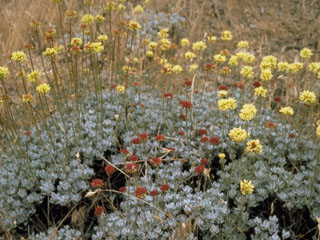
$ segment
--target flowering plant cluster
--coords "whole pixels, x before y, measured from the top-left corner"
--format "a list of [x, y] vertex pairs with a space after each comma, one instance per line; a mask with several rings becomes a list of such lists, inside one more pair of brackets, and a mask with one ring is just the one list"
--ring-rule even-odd
[[[77, 11], [67, 10], [65, 16], [60, 15], [60, 28], [48, 30], [41, 34], [40, 22], [31, 23], [38, 44], [27, 44], [22, 51], [12, 52], [8, 66], [0, 66], [1, 93], [0, 104], [0, 122], [7, 148], [1, 155], [0, 182], [0, 233], [5, 237], [13, 235], [33, 239], [52, 237], [59, 239], [200, 239], [290, 239], [318, 236], [316, 228], [320, 213], [320, 184], [319, 167], [320, 157], [319, 84], [313, 89], [303, 81], [299, 81], [303, 73], [318, 78], [320, 70], [320, 63], [312, 61], [313, 52], [306, 48], [301, 50], [296, 62], [279, 61], [274, 55], [267, 55], [259, 59], [250, 48], [249, 42], [241, 40], [234, 44], [235, 36], [229, 31], [207, 33], [204, 39], [175, 38], [169, 28], [162, 27], [148, 35], [148, 25], [142, 24], [149, 1], [134, 6], [124, 1], [108, 1], [97, 15], [92, 14], [93, 0], [83, 1], [89, 11], [76, 22]], [[6, 86], [11, 79], [15, 80], [17, 101]], [[54, 0], [61, 14], [64, 7], [64, 0]], [[285, 77], [299, 93], [283, 86]], [[126, 9], [133, 15], [127, 20], [123, 13]], [[80, 31], [72, 27], [74, 23], [80, 24]], [[219, 43], [229, 47], [221, 49], [215, 46]], [[44, 50], [38, 57], [35, 49]], [[66, 21], [70, 23], [70, 29], [66, 29]]]

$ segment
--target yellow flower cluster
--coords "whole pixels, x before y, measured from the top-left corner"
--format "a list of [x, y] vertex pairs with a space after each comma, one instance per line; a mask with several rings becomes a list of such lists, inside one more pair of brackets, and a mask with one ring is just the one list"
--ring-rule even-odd
[[106, 18], [101, 15], [96, 15], [95, 17], [95, 21], [99, 24], [103, 24], [105, 20], [105, 19]]
[[313, 62], [309, 64], [308, 67], [309, 71], [315, 73], [319, 73], [320, 69], [320, 62]]
[[12, 52], [11, 60], [18, 61], [22, 61], [26, 60], [26, 54], [22, 51], [17, 51], [13, 53]]
[[119, 94], [124, 92], [125, 91], [125, 87], [122, 85], [118, 85], [116, 88], [117, 93], [119, 93]]
[[154, 54], [153, 51], [147, 51], [146, 54], [147, 57], [152, 58]]
[[238, 64], [238, 57], [236, 55], [232, 55], [229, 59], [228, 64], [231, 66], [237, 66]]
[[41, 84], [36, 87], [36, 91], [40, 93], [44, 94], [49, 92], [51, 88], [47, 83], [43, 83]]
[[303, 63], [299, 62], [294, 62], [296, 63], [289, 64], [288, 71], [288, 72], [293, 73], [293, 74], [298, 72], [299, 71], [303, 68]]
[[190, 44], [189, 40], [186, 38], [184, 38], [180, 40], [180, 44], [182, 47], [187, 46]]
[[278, 71], [287, 72], [289, 71], [289, 66], [291, 65], [287, 62], [282, 61], [278, 63]]
[[215, 36], [211, 36], [207, 38], [209, 43], [214, 44], [216, 43], [217, 39]]
[[124, 11], [126, 8], [123, 4], [119, 4], [118, 7], [119, 12], [120, 11]]
[[225, 62], [226, 61], [226, 57], [225, 56], [220, 54], [217, 54], [213, 56], [213, 60], [218, 64], [221, 64]]
[[299, 97], [300, 101], [302, 101], [304, 103], [309, 105], [312, 104], [316, 103], [317, 100], [316, 97], [315, 93], [310, 91], [304, 90], [306, 91], [301, 92]]
[[128, 29], [132, 31], [136, 31], [140, 29], [141, 29], [141, 25], [137, 22], [130, 20], [129, 22]]
[[78, 46], [82, 45], [82, 39], [80, 38], [72, 38], [71, 42], [71, 46]]
[[239, 58], [237, 59], [240, 59], [247, 63], [251, 63], [255, 61], [255, 58], [253, 54], [246, 52], [239, 52], [235, 55]]
[[44, 56], [49, 58], [54, 57], [57, 53], [58, 55], [58, 52], [56, 48], [46, 48], [46, 49], [43, 53]]
[[90, 14], [86, 14], [82, 17], [81, 22], [88, 25], [92, 25], [94, 23], [95, 19], [96, 18], [92, 15]]
[[168, 38], [169, 34], [168, 33], [168, 29], [164, 28], [165, 29], [161, 29], [158, 33], [158, 36], [162, 39]]
[[300, 57], [305, 59], [309, 59], [313, 54], [311, 50], [308, 48], [303, 48], [300, 52]]
[[196, 54], [190, 51], [189, 51], [185, 53], [185, 58], [190, 60], [191, 59], [195, 58], [196, 56]]
[[0, 65], [0, 79], [5, 79], [9, 73], [9, 72], [8, 68], [5, 67], [1, 67]]
[[3, 104], [4, 102], [4, 100], [1, 96], [0, 98], [0, 104]]
[[108, 39], [107, 35], [100, 35], [97, 37], [98, 41], [103, 42], [107, 41]]
[[254, 89], [254, 96], [257, 96], [266, 97], [267, 91], [267, 89], [266, 89], [261, 86]]
[[219, 153], [218, 156], [220, 159], [225, 159], [226, 155], [223, 153]]
[[221, 34], [221, 40], [226, 41], [231, 41], [233, 37], [231, 32], [229, 31], [223, 31]]
[[90, 52], [101, 53], [104, 49], [104, 47], [101, 42], [90, 42], [84, 45], [84, 50], [88, 52]]
[[256, 107], [252, 104], [244, 104], [241, 110], [240, 111], [239, 116], [242, 120], [247, 121], [248, 121], [252, 120], [255, 116], [257, 112], [257, 111]]
[[261, 70], [266, 69], [271, 69], [271, 70], [276, 68], [277, 66], [277, 58], [271, 55], [267, 55], [269, 56], [264, 56], [262, 59], [262, 60], [260, 64], [260, 68]]
[[294, 114], [294, 110], [290, 107], [283, 107], [278, 111], [281, 113], [285, 115], [293, 115]]
[[192, 49], [195, 51], [205, 50], [206, 48], [206, 44], [202, 41], [198, 41], [192, 44]]
[[262, 145], [260, 143], [259, 139], [254, 139], [256, 140], [251, 140], [247, 142], [245, 150], [247, 152], [256, 153], [261, 154], [262, 152]]
[[241, 49], [239, 48], [249, 48], [249, 43], [246, 41], [240, 41], [239, 43], [238, 41], [237, 48]]
[[268, 69], [265, 69], [261, 70], [261, 72], [260, 77], [262, 81], [267, 81], [271, 80], [273, 76], [271, 70], [267, 68]]
[[30, 94], [23, 94], [22, 98], [22, 102], [24, 103], [31, 102], [33, 98], [34, 97]]
[[150, 42], [148, 46], [150, 48], [148, 49], [155, 50], [156, 49], [158, 44], [156, 43], [158, 42]]
[[171, 70], [173, 71], [171, 72], [174, 72], [176, 74], [180, 74], [183, 70], [183, 68], [179, 65], [174, 65]]
[[232, 141], [237, 142], [241, 142], [245, 140], [249, 135], [245, 130], [240, 127], [238, 128], [233, 128], [229, 133], [229, 137], [230, 137]]
[[218, 96], [222, 98], [226, 97], [228, 95], [228, 91], [224, 90], [221, 90], [218, 92]]
[[137, 5], [134, 9], [134, 12], [137, 13], [142, 13], [144, 10], [142, 6], [141, 5]]
[[226, 99], [222, 99], [218, 100], [218, 106], [219, 110], [224, 111], [222, 112], [229, 110], [234, 110], [237, 106], [236, 100], [233, 98], [230, 98]]
[[252, 193], [254, 190], [254, 185], [253, 185], [251, 180], [249, 181], [248, 181], [244, 179], [244, 180], [240, 182], [240, 190], [242, 195], [251, 194], [252, 194]]
[[248, 66], [245, 66], [241, 69], [240, 73], [242, 76], [248, 79], [252, 78], [254, 74], [252, 67]]
[[39, 71], [35, 70], [33, 71], [29, 74], [27, 76], [27, 80], [31, 83], [35, 82], [40, 78], [41, 74]]
[[165, 51], [169, 49], [170, 49], [171, 45], [171, 43], [169, 39], [161, 39], [160, 42], [160, 46], [161, 50]]
[[198, 67], [198, 64], [192, 64], [191, 66], [190, 64], [189, 71], [190, 73], [194, 72]]
[[107, 2], [106, 5], [105, 10], [110, 11], [111, 11], [115, 10], [116, 4], [117, 3], [111, 2]]

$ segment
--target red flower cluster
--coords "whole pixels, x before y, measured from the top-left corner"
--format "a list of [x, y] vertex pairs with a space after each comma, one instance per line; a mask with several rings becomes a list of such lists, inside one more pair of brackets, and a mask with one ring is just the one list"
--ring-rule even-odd
[[104, 186], [104, 184], [103, 180], [99, 179], [93, 179], [91, 183], [91, 186], [95, 188], [100, 188]]
[[125, 154], [129, 154], [129, 151], [126, 149], [120, 149], [120, 152]]
[[170, 185], [168, 184], [162, 184], [164, 185], [160, 186], [160, 190], [163, 192], [165, 192], [169, 190], [170, 190]]
[[119, 188], [119, 192], [123, 192], [127, 191], [126, 187], [124, 186], [123, 186]]
[[278, 96], [276, 98], [275, 96], [273, 100], [278, 103], [279, 103], [283, 100], [280, 99], [282, 98]]
[[200, 175], [204, 172], [205, 168], [201, 165], [199, 165], [195, 167], [194, 172], [198, 175]]
[[115, 166], [113, 166], [109, 164], [109, 165], [106, 166], [105, 169], [106, 174], [110, 176], [111, 175], [115, 172], [116, 169], [113, 167]]
[[147, 193], [147, 189], [144, 187], [137, 187], [135, 191], [134, 190], [134, 195], [138, 198], [140, 199], [145, 198]]
[[244, 87], [244, 83], [240, 82], [235, 82], [237, 83], [233, 83], [232, 86], [233, 87], [235, 87], [241, 89]]
[[295, 138], [295, 134], [291, 133], [289, 134], [289, 138], [292, 138], [290, 139]]
[[256, 88], [260, 87], [261, 85], [262, 87], [262, 82], [258, 81], [254, 81], [253, 86]]
[[169, 92], [165, 92], [167, 93], [164, 93], [164, 97], [167, 98], [173, 99], [173, 93]]
[[134, 155], [130, 155], [132, 156], [129, 156], [129, 160], [133, 162], [134, 162], [139, 160], [138, 156]]
[[199, 135], [204, 135], [208, 134], [208, 131], [205, 129], [199, 129], [198, 132]]
[[209, 162], [208, 161], [206, 158], [201, 158], [201, 161], [200, 159], [201, 164], [205, 166], [208, 165]]
[[190, 80], [186, 79], [185, 80], [184, 84], [187, 86], [191, 86], [192, 84], [192, 82]]
[[140, 138], [135, 138], [131, 140], [131, 143], [134, 144], [140, 144], [141, 142]]
[[213, 137], [209, 139], [210, 144], [214, 145], [218, 145], [220, 143], [220, 139], [217, 137]]
[[216, 66], [212, 64], [206, 64], [205, 66], [205, 70], [208, 71], [212, 71], [216, 69]]
[[154, 141], [161, 142], [165, 140], [165, 136], [160, 134], [158, 134], [157, 137], [156, 135], [154, 139], [156, 140]]
[[149, 192], [150, 196], [156, 196], [160, 193], [156, 190], [153, 190]]
[[128, 163], [127, 165], [126, 163], [125, 170], [127, 172], [133, 174], [137, 173], [139, 168], [139, 165], [132, 163]]
[[95, 209], [94, 213], [96, 216], [100, 216], [104, 210], [105, 209], [101, 206], [97, 206]]
[[182, 100], [181, 102], [180, 100], [180, 105], [184, 108], [192, 108], [192, 103], [189, 101]]
[[220, 85], [218, 88], [219, 91], [223, 90], [227, 91], [230, 89], [225, 85]]
[[143, 133], [139, 134], [138, 138], [142, 141], [144, 142], [147, 141], [148, 137], [149, 139], [149, 135], [146, 133]]
[[25, 131], [24, 134], [26, 136], [30, 136], [32, 132], [30, 131]]
[[180, 114], [179, 117], [181, 119], [185, 119], [186, 116], [184, 114]]
[[178, 133], [176, 133], [180, 136], [183, 136], [184, 134], [184, 132], [182, 131], [178, 131]]
[[154, 167], [158, 167], [162, 162], [162, 160], [161, 159], [157, 157], [154, 157], [149, 161], [152, 166]]
[[205, 143], [209, 141], [209, 138], [205, 136], [203, 137], [201, 137], [200, 140], [201, 143]]
[[271, 129], [272, 129], [276, 128], [276, 124], [272, 122], [267, 122], [266, 124], [266, 128]]

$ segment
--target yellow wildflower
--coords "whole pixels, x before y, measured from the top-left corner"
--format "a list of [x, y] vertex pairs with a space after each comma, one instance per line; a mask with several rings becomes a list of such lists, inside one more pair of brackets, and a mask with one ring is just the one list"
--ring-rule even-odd
[[103, 24], [105, 20], [105, 19], [106, 18], [101, 15], [97, 15], [96, 14], [95, 19], [98, 24]]
[[219, 153], [218, 156], [220, 159], [225, 159], [226, 155], [223, 153]]
[[239, 48], [249, 48], [249, 44], [248, 41], [240, 41], [239, 43], [238, 41], [237, 48], [241, 49]]
[[86, 14], [82, 17], [81, 22], [88, 25], [92, 25], [94, 23], [95, 19], [96, 18], [92, 15], [90, 14]]
[[228, 63], [230, 66], [237, 66], [238, 64], [238, 57], [236, 55], [232, 55], [229, 60]]
[[214, 44], [216, 43], [217, 39], [215, 36], [212, 36], [207, 38], [209, 42], [209, 43]]
[[190, 43], [188, 39], [186, 38], [184, 38], [180, 40], [180, 44], [183, 48], [183, 46], [188, 46]]
[[309, 59], [313, 54], [311, 50], [308, 48], [303, 48], [300, 52], [300, 57], [305, 59]]
[[0, 79], [5, 79], [9, 73], [9, 72], [8, 68], [5, 67], [1, 67], [0, 65]]
[[13, 53], [12, 52], [11, 60], [18, 61], [22, 61], [26, 60], [26, 54], [22, 51], [17, 51]]
[[164, 28], [165, 29], [161, 29], [158, 33], [158, 36], [162, 39], [168, 38], [169, 34], [168, 33], [168, 29]]
[[123, 11], [127, 8], [122, 4], [121, 3], [118, 5], [118, 9], [119, 11]]
[[141, 27], [141, 25], [137, 22], [130, 20], [129, 22], [128, 29], [132, 31], [136, 31], [140, 29]]
[[221, 90], [218, 92], [218, 96], [222, 98], [226, 97], [228, 95], [228, 91], [224, 90]]
[[226, 57], [225, 56], [220, 54], [216, 54], [215, 56], [214, 54], [213, 60], [218, 64], [224, 63], [226, 61]]
[[101, 53], [104, 49], [104, 47], [101, 42], [90, 42], [84, 45], [84, 50], [88, 52]]
[[82, 39], [80, 38], [72, 38], [71, 42], [71, 46], [78, 46], [82, 45]]
[[107, 2], [106, 5], [105, 10], [110, 11], [111, 11], [115, 10], [116, 4], [117, 3], [111, 2]]
[[22, 98], [22, 102], [24, 103], [31, 102], [33, 98], [31, 94], [23, 94]]
[[241, 110], [240, 111], [239, 116], [242, 120], [247, 121], [248, 121], [252, 120], [255, 116], [257, 112], [257, 111], [256, 107], [252, 104], [244, 104]]
[[252, 78], [254, 74], [252, 67], [248, 66], [244, 66], [241, 70], [240, 72], [242, 76], [248, 79]]
[[190, 73], [194, 72], [198, 67], [198, 64], [192, 64], [191, 66], [190, 64], [189, 71]]
[[309, 71], [314, 73], [318, 73], [320, 70], [320, 62], [313, 62], [309, 64], [308, 67]]
[[51, 88], [47, 83], [43, 83], [41, 84], [36, 87], [36, 91], [40, 93], [45, 94], [49, 92]]
[[134, 9], [134, 12], [137, 13], [142, 13], [144, 10], [142, 6], [141, 5], [137, 5]]
[[219, 110], [224, 111], [230, 110], [234, 110], [237, 106], [236, 100], [233, 98], [229, 98], [227, 99], [222, 99], [218, 100], [218, 106]]
[[108, 40], [108, 39], [107, 35], [99, 35], [97, 39], [101, 42], [104, 42]]
[[278, 71], [287, 72], [289, 71], [289, 63], [287, 62], [282, 61], [278, 63]]
[[206, 48], [206, 44], [202, 41], [198, 41], [192, 44], [192, 49], [195, 51], [201, 50], [205, 50]]
[[117, 93], [119, 93], [119, 94], [124, 92], [125, 91], [125, 87], [122, 85], [118, 85], [116, 88]]
[[267, 91], [267, 89], [266, 89], [261, 86], [254, 89], [254, 96], [257, 96], [266, 97]]
[[312, 104], [316, 103], [317, 101], [315, 93], [310, 91], [304, 90], [306, 91], [301, 92], [299, 97], [300, 101], [302, 101], [304, 103], [309, 105]]
[[266, 69], [275, 69], [277, 66], [277, 58], [271, 55], [267, 55], [269, 56], [264, 56], [262, 59], [261, 63], [260, 64], [260, 68], [261, 70]]
[[245, 130], [240, 127], [238, 128], [233, 128], [229, 133], [229, 137], [230, 137], [232, 141], [237, 142], [241, 142], [245, 140], [249, 135]]
[[285, 115], [293, 115], [294, 114], [294, 110], [290, 107], [283, 107], [278, 111], [281, 113]]
[[289, 64], [288, 72], [289, 70], [289, 72], [294, 74], [301, 70], [303, 67], [303, 63], [299, 62], [294, 62], [296, 63]]
[[153, 51], [147, 51], [146, 54], [147, 57], [152, 58], [154, 54]]
[[221, 39], [224, 41], [231, 41], [233, 36], [232, 37], [232, 33], [229, 31], [223, 31], [221, 34]]
[[262, 154], [260, 153], [262, 153], [262, 145], [261, 145], [259, 140], [257, 138], [256, 140], [252, 140], [248, 141], [246, 145], [245, 152]]
[[154, 50], [155, 50], [158, 44], [156, 43], [158, 42], [150, 42], [148, 46], [149, 46], [149, 49]]
[[180, 74], [183, 70], [183, 69], [180, 65], [176, 65], [174, 66], [173, 66], [171, 70], [173, 71], [171, 72], [174, 72], [176, 74]]
[[254, 184], [253, 186], [251, 179], [250, 181], [244, 180], [240, 182], [240, 190], [242, 195], [251, 194], [252, 194], [252, 193], [254, 190]]
[[170, 40], [166, 39], [162, 39], [161, 38], [160, 43], [161, 47], [160, 45], [161, 50], [165, 51], [169, 49], [170, 49], [171, 44]]
[[35, 70], [36, 71], [33, 71], [29, 74], [27, 76], [27, 80], [32, 83], [37, 81], [41, 76], [41, 73], [39, 71]]
[[261, 70], [261, 72], [260, 77], [262, 81], [267, 81], [271, 80], [273, 76], [271, 70], [269, 69], [265, 69]]
[[4, 102], [4, 100], [1, 96], [0, 98], [0, 104], [3, 104]]
[[58, 52], [56, 48], [46, 48], [46, 49], [43, 53], [44, 56], [49, 58], [53, 57], [58, 54]]
[[185, 53], [185, 58], [188, 59], [192, 59], [196, 57], [196, 54], [192, 53], [194, 52], [189, 51]]

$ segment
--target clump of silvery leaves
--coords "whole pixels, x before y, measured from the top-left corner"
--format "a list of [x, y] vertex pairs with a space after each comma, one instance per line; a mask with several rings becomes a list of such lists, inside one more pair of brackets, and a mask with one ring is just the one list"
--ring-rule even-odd
[[[147, 196], [140, 201], [133, 197], [135, 188], [132, 184], [127, 186], [129, 194], [122, 194], [123, 199], [117, 211], [103, 213], [99, 218], [93, 232], [83, 234], [92, 234], [92, 239], [166, 239], [183, 234], [191, 239], [226, 239], [245, 239], [249, 236], [253, 239], [283, 239], [296, 237], [296, 217], [299, 213], [308, 215], [308, 219], [316, 227], [316, 217], [320, 216], [319, 175], [314, 173], [317, 160], [318, 148], [317, 143], [300, 136], [276, 113], [261, 106], [258, 125], [253, 121], [247, 124], [239, 119], [238, 115], [240, 107], [225, 116], [217, 108], [217, 92], [203, 92], [193, 95], [192, 109], [187, 110], [180, 106], [180, 100], [188, 100], [189, 97], [176, 95], [172, 99], [163, 99], [162, 94], [146, 94], [142, 88], [142, 94], [137, 94], [137, 88], [131, 88], [119, 95], [113, 90], [103, 94], [103, 118], [101, 131], [96, 131], [97, 117], [102, 120], [101, 113], [96, 113], [95, 97], [89, 97], [82, 103], [83, 115], [68, 115], [67, 129], [61, 122], [59, 115], [55, 116], [56, 124], [48, 120], [48, 125], [53, 135], [54, 147], [47, 133], [43, 131], [41, 138], [51, 148], [46, 150], [37, 135], [23, 136], [25, 158], [16, 158], [10, 152], [1, 155], [3, 166], [0, 171], [0, 208], [6, 213], [0, 217], [2, 230], [26, 226], [44, 199], [49, 199], [50, 204], [71, 208], [82, 199], [90, 187], [88, 182], [96, 177], [92, 165], [95, 157], [100, 158], [109, 150], [107, 160], [115, 164], [123, 162], [123, 153], [120, 153], [118, 144], [141, 159], [148, 159], [165, 155], [163, 159], [164, 163], [155, 169], [147, 165], [145, 171], [149, 172], [138, 177], [136, 184], [147, 188], [148, 192], [155, 189], [159, 190], [159, 195], [155, 197]], [[256, 156], [243, 154], [245, 143], [236, 144], [226, 135], [233, 127], [247, 127], [251, 139], [259, 139], [263, 147], [262, 154]], [[200, 164], [200, 158], [208, 158], [209, 164], [206, 168], [211, 169], [205, 186], [194, 172], [194, 167]], [[208, 137], [215, 137], [221, 139], [219, 145], [202, 144], [197, 133], [199, 128], [208, 130]], [[239, 189], [240, 180], [244, 179], [251, 180], [255, 187], [254, 192], [250, 195], [242, 195]], [[134, 145], [130, 142], [140, 133], [148, 133], [149, 138], [144, 145]], [[238, 100], [238, 107], [243, 104], [239, 90], [229, 91]], [[267, 129], [265, 124], [268, 120], [277, 124], [276, 130]], [[164, 193], [158, 189], [165, 182], [170, 185], [170, 190]], [[160, 133], [166, 137], [164, 142], [157, 142], [153, 138]], [[226, 160], [219, 160], [218, 155], [221, 151], [227, 155]], [[187, 120], [178, 117], [182, 114], [187, 114]], [[294, 133], [296, 138], [289, 138], [288, 133]], [[178, 131], [184, 131], [184, 136], [178, 135]], [[176, 151], [167, 152], [170, 147]], [[289, 222], [281, 220], [285, 216]], [[79, 152], [84, 156], [80, 159]]]

